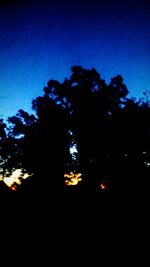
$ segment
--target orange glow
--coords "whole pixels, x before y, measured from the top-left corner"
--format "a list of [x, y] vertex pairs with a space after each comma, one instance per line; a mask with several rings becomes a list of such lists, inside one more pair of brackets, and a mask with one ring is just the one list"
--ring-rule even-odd
[[11, 190], [16, 191], [17, 189], [17, 185], [13, 185], [9, 188], [11, 188]]
[[101, 181], [100, 186], [100, 187], [103, 191], [104, 190], [108, 187], [103, 183]]
[[82, 181], [82, 177], [81, 179], [82, 174], [80, 173], [76, 173], [70, 172], [69, 174], [65, 174], [64, 177], [68, 179], [65, 180], [65, 183], [67, 186], [76, 185], [81, 181]]

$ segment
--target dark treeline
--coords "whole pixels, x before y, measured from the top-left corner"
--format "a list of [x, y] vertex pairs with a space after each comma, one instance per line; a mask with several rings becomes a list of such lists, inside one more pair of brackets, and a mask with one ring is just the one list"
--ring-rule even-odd
[[[22, 173], [26, 173], [30, 174], [30, 178], [24, 180], [18, 188], [19, 192], [78, 192], [100, 192], [105, 191], [124, 192], [148, 189], [148, 183], [150, 174], [150, 108], [147, 93], [138, 101], [134, 98], [127, 97], [129, 92], [120, 75], [113, 77], [108, 85], [94, 68], [89, 70], [75, 65], [72, 69], [71, 77], [62, 83], [56, 80], [49, 80], [44, 90], [43, 96], [38, 97], [32, 101], [32, 105], [35, 115], [31, 115], [20, 109], [15, 116], [8, 118], [8, 126], [0, 119], [0, 151], [1, 155], [0, 160], [1, 174], [3, 177], [8, 176], [16, 169], [22, 169]], [[82, 173], [82, 180], [75, 186], [68, 186], [63, 182], [65, 181], [64, 174], [71, 172]], [[71, 146], [76, 146], [77, 150], [73, 156], [70, 151]]]

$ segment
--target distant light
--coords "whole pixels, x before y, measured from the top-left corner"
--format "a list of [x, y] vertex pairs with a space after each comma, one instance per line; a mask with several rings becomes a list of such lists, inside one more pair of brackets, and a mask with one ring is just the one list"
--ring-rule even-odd
[[81, 180], [82, 182], [82, 177], [81, 179], [82, 174], [80, 173], [75, 173], [71, 172], [68, 174], [64, 174], [64, 177], [68, 179], [65, 180], [65, 184], [68, 186], [72, 186], [77, 185]]
[[103, 191], [104, 190], [107, 188], [105, 184], [104, 183], [100, 183], [100, 187]]
[[108, 190], [109, 187], [107, 182], [107, 178], [102, 180], [99, 182], [99, 189], [102, 190]]
[[144, 164], [148, 167], [150, 166], [150, 162], [146, 162], [145, 160]]
[[22, 175], [22, 173], [21, 169], [16, 169], [12, 174], [10, 177], [6, 177], [4, 178], [4, 182], [10, 187], [12, 188], [12, 186], [14, 183], [14, 182], [18, 184], [18, 185], [21, 184], [19, 177], [20, 179], [20, 177], [24, 179], [25, 179], [30, 176], [29, 175], [29, 174], [26, 173]]
[[6, 177], [5, 176], [4, 181], [10, 188], [14, 182], [14, 178], [12, 177]]
[[11, 190], [16, 191], [17, 191], [17, 185], [12, 185], [11, 188]]
[[76, 153], [78, 152], [76, 146], [77, 145], [72, 145], [74, 146], [70, 147], [70, 152], [71, 154]]

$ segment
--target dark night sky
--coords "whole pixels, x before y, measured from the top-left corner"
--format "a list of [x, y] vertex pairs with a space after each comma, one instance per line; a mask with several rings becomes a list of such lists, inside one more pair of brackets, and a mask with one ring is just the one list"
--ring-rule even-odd
[[43, 0], [17, 1], [11, 3], [0, 5], [0, 115], [4, 118], [16, 114], [17, 110], [21, 108], [31, 112], [31, 102], [33, 98], [42, 94], [42, 90], [48, 80], [54, 78], [61, 81], [70, 75], [70, 69], [72, 65], [80, 65], [86, 68], [90, 68], [95, 67], [101, 74], [103, 79], [109, 82], [110, 78], [118, 74], [122, 75], [127, 86], [132, 96], [141, 97], [143, 91], [150, 88], [150, 5], [144, 0], [95, 0], [89, 1], [79, 0], [61, 0], [49, 1]]

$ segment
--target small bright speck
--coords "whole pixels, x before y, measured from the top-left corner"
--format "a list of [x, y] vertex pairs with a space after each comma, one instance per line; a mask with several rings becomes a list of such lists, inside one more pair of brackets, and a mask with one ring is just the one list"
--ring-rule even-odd
[[100, 187], [103, 191], [104, 190], [106, 189], [106, 185], [104, 183], [100, 183]]

